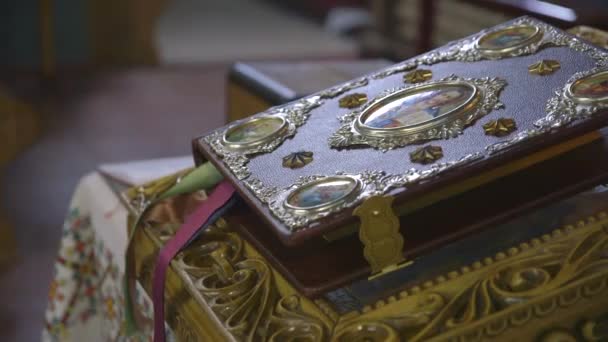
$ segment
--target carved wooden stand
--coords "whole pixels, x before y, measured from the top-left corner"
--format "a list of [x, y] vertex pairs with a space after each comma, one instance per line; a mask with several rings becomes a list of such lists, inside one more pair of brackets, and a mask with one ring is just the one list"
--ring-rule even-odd
[[[210, 340], [273, 341], [300, 337], [312, 341], [517, 341], [599, 341], [605, 338], [608, 312], [608, 215], [604, 212], [580, 221], [575, 225], [563, 227], [468, 265], [464, 265], [435, 279], [394, 294], [361, 310], [339, 315], [324, 301], [307, 299], [301, 295], [251, 246], [222, 221], [178, 256], [168, 274], [166, 298], [168, 323], [180, 339], [186, 341]], [[147, 226], [139, 228], [136, 237], [137, 276], [146, 290], [150, 292], [154, 260], [159, 247], [172, 233], [161, 227]]]

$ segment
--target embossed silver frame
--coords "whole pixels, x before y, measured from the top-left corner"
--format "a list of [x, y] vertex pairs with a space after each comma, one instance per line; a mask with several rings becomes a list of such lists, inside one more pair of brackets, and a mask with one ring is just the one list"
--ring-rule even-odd
[[588, 118], [594, 115], [601, 110], [608, 109], [608, 101], [581, 101], [572, 96], [570, 88], [577, 81], [592, 75], [605, 72], [608, 72], [608, 53], [604, 53], [599, 56], [597, 66], [591, 70], [575, 73], [566, 83], [562, 88], [555, 91], [555, 95], [548, 100], [545, 107], [546, 116], [538, 120], [534, 124], [535, 128], [522, 131], [512, 136], [508, 139], [485, 147], [488, 154], [494, 154], [502, 151], [514, 145], [535, 137], [542, 135], [561, 128], [574, 122]]
[[586, 104], [592, 104], [597, 103], [604, 102], [608, 101], [608, 95], [598, 98], [594, 98], [582, 97], [574, 95], [573, 90], [572, 90], [578, 82], [582, 82], [584, 80], [600, 74], [608, 74], [608, 70], [605, 70], [593, 73], [590, 73], [585, 76], [583, 76], [576, 80], [568, 84], [566, 90], [566, 95], [571, 99], [576, 102]]
[[[390, 92], [386, 95], [378, 98], [373, 101], [362, 110], [354, 122], [354, 129], [364, 135], [368, 135], [382, 137], [390, 137], [415, 134], [426, 129], [430, 129], [435, 126], [448, 121], [456, 120], [460, 115], [464, 115], [476, 106], [478, 102], [480, 93], [477, 87], [471, 83], [458, 81], [448, 81], [444, 82], [433, 82], [411, 87], [402, 88], [394, 92]], [[444, 114], [439, 117], [416, 124], [393, 128], [376, 128], [366, 125], [363, 118], [374, 113], [374, 111], [390, 103], [408, 95], [429, 89], [447, 87], [450, 86], [464, 86], [472, 89], [472, 93], [466, 101], [457, 107]]]
[[[314, 222], [346, 208], [352, 207], [365, 199], [375, 195], [383, 195], [395, 188], [407, 186], [429, 179], [447, 170], [467, 164], [482, 158], [484, 154], [478, 153], [465, 155], [457, 160], [441, 163], [435, 163], [430, 168], [423, 170], [412, 168], [401, 174], [388, 174], [382, 171], [373, 170], [355, 174], [348, 174], [339, 172], [334, 175], [316, 175], [301, 177], [293, 184], [285, 188], [269, 187], [257, 179], [250, 177], [242, 181], [263, 203], [267, 204], [272, 213], [282, 222], [289, 231], [296, 231], [308, 227]], [[284, 205], [286, 199], [293, 191], [313, 182], [337, 177], [350, 177], [357, 180], [360, 184], [359, 191], [350, 196], [345, 200], [320, 210], [310, 211], [299, 211], [290, 209]]]
[[[215, 131], [201, 139], [218, 155], [238, 179], [243, 179], [249, 176], [250, 172], [247, 166], [249, 160], [249, 156], [254, 154], [271, 152], [275, 149], [286, 139], [293, 136], [296, 132], [297, 128], [306, 122], [312, 110], [322, 105], [326, 99], [331, 99], [351, 90], [367, 85], [369, 81], [367, 77], [363, 77], [341, 84], [318, 93], [284, 105], [272, 108], [253, 117], [238, 121], [232, 125]], [[270, 138], [258, 144], [251, 144], [237, 148], [232, 148], [224, 143], [224, 138], [228, 130], [249, 120], [267, 116], [280, 117], [284, 119], [287, 123], [286, 131], [282, 134], [274, 135]]]
[[[294, 135], [298, 127], [305, 123], [311, 110], [321, 105], [324, 102], [321, 96], [316, 95], [301, 99], [284, 106], [276, 108], [272, 108], [265, 112], [250, 118], [239, 121], [223, 129], [218, 130], [205, 137], [202, 138], [213, 150], [217, 155], [221, 156], [224, 162], [231, 170], [237, 178], [242, 179], [249, 175], [249, 171], [246, 165], [249, 160], [248, 156], [254, 154], [271, 152], [277, 147], [286, 139]], [[235, 148], [225, 144], [224, 140], [229, 131], [242, 124], [261, 118], [266, 118], [268, 117], [276, 117], [280, 118], [286, 122], [286, 126], [280, 134], [275, 134], [255, 144], [249, 144]]]
[[[283, 206], [287, 209], [293, 211], [295, 214], [308, 215], [312, 213], [322, 212], [330, 209], [350, 200], [357, 197], [357, 196], [361, 190], [362, 183], [358, 178], [345, 175], [338, 175], [334, 176], [311, 180], [310, 182], [296, 186], [288, 193], [285, 196], [283, 200]], [[299, 192], [311, 187], [321, 184], [342, 180], [347, 180], [352, 182], [352, 189], [346, 194], [341, 197], [328, 202], [319, 204], [311, 207], [298, 207], [289, 203], [290, 199]]]
[[[333, 148], [341, 148], [365, 145], [384, 151], [417, 143], [430, 140], [454, 138], [463, 133], [464, 128], [471, 125], [477, 120], [496, 109], [502, 108], [503, 104], [499, 100], [499, 94], [506, 84], [504, 80], [497, 78], [483, 78], [479, 79], [467, 78], [452, 75], [437, 81], [432, 81], [387, 91], [358, 110], [353, 111], [339, 118], [342, 124], [340, 128], [329, 138], [328, 143]], [[394, 97], [404, 93], [415, 92], [425, 88], [453, 85], [463, 85], [465, 84], [475, 89], [473, 96], [463, 107], [456, 108], [453, 113], [444, 115], [425, 123], [397, 129], [362, 129], [361, 117], [372, 109]]]
[[[543, 38], [544, 32], [539, 26], [527, 23], [522, 23], [522, 24], [506, 26], [486, 33], [478, 37], [475, 43], [475, 47], [481, 54], [486, 56], [489, 58], [496, 58], [506, 56], [510, 56], [513, 52], [517, 55], [519, 51], [538, 42]], [[500, 49], [490, 49], [482, 47], [482, 41], [490, 35], [500, 32], [505, 32], [524, 27], [530, 27], [534, 29], [534, 33], [524, 41], [512, 46]]]
[[[227, 148], [236, 150], [253, 148], [257, 146], [263, 145], [273, 140], [289, 131], [290, 124], [283, 116], [269, 115], [265, 115], [263, 116], [253, 117], [230, 126], [228, 128], [222, 135], [222, 144]], [[248, 142], [237, 142], [229, 141], [227, 137], [236, 130], [246, 125], [247, 125], [266, 120], [275, 120], [277, 119], [281, 121], [279, 127], [275, 131], [255, 140]]]
[[[473, 62], [486, 59], [500, 59], [528, 55], [533, 54], [546, 47], [555, 46], [566, 46], [578, 51], [590, 51], [588, 44], [553, 27], [530, 17], [522, 17], [511, 23], [491, 29], [485, 30], [466, 38], [454, 42], [445, 47], [438, 48], [413, 59], [408, 60], [373, 74], [371, 77], [375, 79], [381, 79], [399, 73], [407, 72], [413, 70], [422, 65], [431, 65], [443, 62], [455, 61], [466, 62]], [[500, 55], [496, 56], [486, 54], [477, 48], [476, 44], [479, 39], [489, 33], [498, 31], [504, 28], [522, 25], [528, 25], [538, 27], [542, 34], [539, 39]], [[591, 53], [596, 54], [599, 49]]]
[[[571, 97], [570, 90], [573, 84], [580, 80], [596, 74], [608, 72], [608, 65], [602, 65], [586, 71], [578, 72], [571, 76], [563, 88], [556, 91], [554, 96], [547, 101], [545, 108], [547, 115], [543, 118], [535, 122], [535, 126], [540, 131], [552, 130], [569, 124], [575, 121], [588, 118], [594, 115], [601, 110], [608, 109], [608, 101], [580, 101], [580, 99]], [[605, 60], [608, 61], [608, 53], [605, 54]]]

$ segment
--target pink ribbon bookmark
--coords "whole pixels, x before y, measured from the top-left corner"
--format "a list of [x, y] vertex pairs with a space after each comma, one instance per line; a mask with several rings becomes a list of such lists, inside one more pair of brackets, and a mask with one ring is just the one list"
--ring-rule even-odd
[[209, 226], [209, 219], [217, 219], [214, 214], [224, 207], [230, 200], [235, 192], [234, 187], [227, 181], [225, 180], [219, 183], [207, 199], [190, 215], [186, 219], [173, 238], [167, 242], [165, 246], [160, 250], [156, 263], [153, 280], [153, 284], [152, 297], [154, 309], [154, 342], [165, 342], [164, 294], [165, 288], [166, 273], [171, 261], [181, 249], [188, 245], [200, 230]]

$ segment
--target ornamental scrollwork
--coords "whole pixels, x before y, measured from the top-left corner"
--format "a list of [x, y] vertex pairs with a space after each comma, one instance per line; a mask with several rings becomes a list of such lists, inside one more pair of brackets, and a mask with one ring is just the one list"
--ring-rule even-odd
[[337, 97], [351, 90], [368, 85], [369, 81], [367, 77], [362, 77], [352, 81], [341, 84], [320, 92], [317, 95], [325, 99], [329, 99]]
[[438, 313], [446, 304], [445, 298], [440, 293], [429, 293], [419, 297], [416, 303], [412, 306], [384, 316], [381, 320], [377, 320], [355, 319], [344, 324], [336, 326], [336, 332], [333, 338], [336, 341], [368, 341], [372, 342], [403, 341], [403, 337], [410, 335], [424, 328]]
[[246, 164], [250, 161], [248, 155], [271, 152], [275, 149], [286, 139], [295, 135], [297, 128], [305, 123], [313, 109], [323, 104], [322, 96], [311, 96], [280, 107], [275, 107], [254, 117], [277, 117], [285, 120], [286, 124], [286, 129], [267, 142], [262, 144], [239, 150], [229, 149], [223, 142], [226, 133], [232, 128], [250, 119], [241, 120], [226, 128], [218, 130], [203, 138], [203, 139], [224, 162], [238, 179], [243, 179], [249, 176], [250, 172]]
[[[474, 62], [486, 59], [499, 59], [533, 54], [546, 47], [559, 46], [565, 46], [577, 51], [584, 52], [588, 54], [595, 59], [598, 66], [608, 65], [608, 54], [584, 42], [580, 39], [574, 37], [544, 23], [529, 17], [522, 17], [512, 22], [501, 25], [495, 28], [484, 30], [472, 36], [451, 43], [446, 47], [441, 47], [415, 58], [385, 69], [371, 76], [375, 79], [381, 79], [396, 74], [413, 70], [422, 65], [431, 65], [444, 62], [456, 61], [463, 62]], [[511, 25], [531, 25], [539, 28], [542, 34], [542, 38], [537, 41], [512, 51], [506, 55], [494, 57], [483, 54], [476, 46], [477, 41], [485, 35], [493, 31]]]
[[[206, 305], [224, 330], [236, 340], [251, 341], [279, 341], [298, 338], [313, 341], [407, 341], [452, 340], [459, 341], [505, 339], [544, 320], [560, 321], [559, 312], [564, 310], [589, 312], [572, 336], [582, 336], [589, 341], [604, 338], [606, 319], [591, 312], [590, 303], [604, 309], [608, 292], [608, 214], [600, 214], [527, 241], [479, 261], [407, 289], [356, 312], [330, 319], [319, 306], [277, 282], [275, 272], [264, 258], [251, 252], [251, 247], [221, 219], [183, 252], [179, 254], [173, 267], [182, 278], [185, 284], [192, 284], [182, 298], [189, 300], [192, 295], [200, 305]], [[192, 339], [196, 331], [190, 329], [187, 317], [175, 315], [173, 325], [180, 336]], [[380, 187], [386, 181], [381, 175], [369, 173], [364, 178]], [[158, 246], [161, 240], [160, 228], [151, 227], [145, 230], [154, 234]], [[546, 334], [537, 329], [538, 337], [567, 336], [550, 331]], [[174, 304], [186, 301], [171, 299]], [[180, 308], [176, 305], [175, 312], [181, 314]]]
[[[202, 138], [223, 161], [238, 179], [245, 179], [251, 174], [247, 165], [249, 161], [249, 156], [261, 153], [268, 153], [273, 151], [282, 144], [285, 139], [292, 137], [296, 134], [297, 128], [305, 124], [309, 117], [312, 110], [322, 105], [326, 99], [331, 99], [351, 90], [367, 85], [369, 80], [365, 77], [359, 78], [284, 105], [271, 108], [250, 118], [238, 121], [223, 129], [217, 130]], [[233, 128], [249, 120], [263, 117], [270, 118], [280, 118], [286, 121], [286, 129], [281, 132], [265, 143], [237, 150], [229, 148], [223, 143], [227, 132]]]
[[601, 313], [598, 317], [592, 319], [586, 318], [577, 323], [575, 329], [566, 329], [559, 327], [543, 332], [538, 340], [540, 342], [578, 342], [576, 341], [593, 342], [604, 341], [608, 339], [608, 311]]
[[271, 268], [264, 259], [247, 255], [241, 238], [235, 233], [213, 227], [213, 231], [204, 234], [200, 244], [189, 248], [178, 256], [179, 267], [192, 281], [196, 290], [227, 331], [238, 340], [247, 341], [281, 341], [287, 337], [292, 338], [296, 337], [312, 341], [323, 341], [327, 339], [329, 331], [326, 323], [303, 309], [302, 304], [303, 299], [296, 294], [282, 294], [277, 285]]
[[[395, 336], [407, 341], [446, 340], [468, 341], [493, 339], [508, 331], [556, 314], [557, 310], [575, 307], [579, 302], [605, 298], [608, 290], [608, 232], [606, 215], [601, 213], [599, 223], [595, 217], [577, 227], [570, 226], [526, 243], [522, 243], [520, 248], [513, 247], [506, 253], [499, 253], [496, 258], [486, 258], [483, 263], [477, 262], [470, 267], [463, 267], [461, 272], [450, 272], [447, 277], [440, 277], [438, 282], [430, 282], [424, 292], [418, 287], [413, 288], [410, 295], [405, 291], [405, 298], [416, 298], [418, 302], [394, 303], [392, 307], [384, 301], [379, 302], [374, 309], [365, 309], [358, 316], [342, 321], [335, 330], [350, 338], [366, 336], [372, 341], [383, 341], [368, 334], [363, 327], [373, 325], [382, 337]], [[395, 320], [396, 313], [426, 313], [416, 321], [409, 316], [406, 322]], [[436, 295], [433, 309], [421, 310], [420, 299]], [[583, 327], [583, 335], [598, 334], [592, 323]]]
[[[457, 137], [463, 133], [464, 128], [472, 124], [477, 120], [495, 110], [503, 108], [504, 104], [499, 99], [499, 94], [506, 85], [506, 81], [498, 78], [463, 78], [455, 75], [451, 75], [440, 80], [424, 82], [396, 89], [387, 90], [358, 110], [353, 111], [339, 118], [342, 125], [327, 141], [332, 148], [343, 148], [352, 146], [365, 145], [384, 151], [417, 143], [430, 140], [445, 139]], [[465, 84], [475, 87], [477, 95], [465, 104], [473, 108], [438, 117], [426, 128], [410, 132], [405, 126], [403, 133], [393, 132], [387, 135], [381, 134], [367, 133], [357, 127], [359, 118], [363, 115], [384, 102], [388, 102], [395, 94], [408, 92], [435, 86], [440, 87], [452, 84]]]
[[578, 102], [569, 95], [570, 87], [577, 81], [594, 74], [608, 71], [608, 66], [601, 68], [596, 68], [586, 71], [576, 73], [570, 78], [562, 89], [556, 91], [554, 96], [547, 101], [546, 108], [547, 116], [537, 121], [534, 125], [539, 129], [552, 129], [567, 125], [574, 121], [584, 119], [589, 117], [601, 110], [608, 108], [608, 102], [603, 101], [599, 102], [588, 102], [590, 103]]
[[346, 176], [351, 177], [359, 181], [361, 185], [360, 191], [352, 198], [326, 210], [301, 214], [290, 210], [284, 206], [287, 196], [293, 191], [315, 181], [334, 177], [323, 175], [314, 175], [301, 177], [294, 183], [284, 188], [272, 187], [265, 186], [262, 182], [254, 178], [245, 179], [244, 183], [262, 202], [267, 204], [273, 215], [280, 219], [291, 232], [303, 229], [314, 221], [340, 211], [347, 207], [351, 207], [367, 198], [377, 195], [382, 195], [395, 188], [407, 186], [429, 179], [444, 171], [461, 166], [482, 158], [482, 153], [466, 155], [458, 160], [434, 164], [427, 169], [421, 170], [412, 168], [401, 174], [388, 174], [382, 171], [372, 170], [356, 174], [347, 174], [340, 172], [336, 173], [337, 176]]
[[601, 111], [608, 108], [608, 102], [604, 101], [586, 103], [577, 101], [569, 95], [569, 89], [575, 82], [588, 76], [602, 72], [608, 71], [608, 67], [597, 67], [586, 71], [575, 73], [566, 83], [564, 87], [555, 91], [553, 96], [546, 103], [545, 108], [546, 116], [538, 120], [534, 124], [535, 128], [524, 130], [514, 135], [509, 139], [487, 146], [486, 150], [491, 154], [498, 152], [527, 140], [550, 132], [561, 128], [574, 122], [589, 118]]

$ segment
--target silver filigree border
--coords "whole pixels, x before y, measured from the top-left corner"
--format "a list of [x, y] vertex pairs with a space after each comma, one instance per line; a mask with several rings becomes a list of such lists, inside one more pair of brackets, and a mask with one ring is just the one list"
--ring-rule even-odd
[[213, 150], [217, 154], [222, 157], [225, 164], [230, 168], [237, 178], [242, 179], [246, 177], [250, 174], [249, 170], [246, 166], [249, 160], [247, 156], [251, 154], [272, 152], [277, 147], [287, 138], [295, 135], [296, 128], [305, 123], [311, 110], [323, 104], [321, 96], [311, 96], [295, 102], [290, 105], [271, 109], [254, 117], [269, 116], [283, 117], [287, 123], [287, 127], [285, 131], [266, 143], [248, 148], [248, 149], [235, 150], [231, 149], [223, 144], [223, 137], [226, 132], [232, 128], [252, 118], [238, 121], [224, 129], [218, 130], [209, 135], [202, 138]]
[[486, 149], [490, 154], [494, 154], [521, 142], [550, 132], [577, 121], [588, 118], [603, 109], [608, 109], [608, 102], [586, 103], [577, 102], [568, 95], [568, 90], [573, 83], [580, 79], [599, 72], [608, 71], [608, 66], [602, 66], [585, 71], [576, 73], [571, 77], [561, 89], [555, 91], [555, 95], [547, 101], [545, 108], [547, 115], [534, 123], [535, 128], [522, 131], [507, 140], [487, 146]]
[[[574, 37], [538, 20], [528, 17], [523, 17], [493, 28], [484, 30], [472, 36], [453, 42], [447, 47], [444, 46], [411, 60], [406, 61], [376, 73], [371, 76], [374, 79], [381, 79], [399, 73], [410, 71], [422, 65], [430, 65], [442, 62], [456, 61], [465, 62], [473, 62], [481, 60], [494, 60], [533, 54], [543, 48], [551, 46], [565, 46], [581, 52], [590, 52], [591, 56], [598, 61], [598, 64], [604, 63], [608, 63], [606, 56], [596, 48], [590, 49], [589, 45], [578, 38]], [[479, 38], [491, 32], [510, 26], [523, 24], [532, 25], [540, 28], [542, 32], [543, 36], [540, 40], [500, 56], [490, 56], [483, 53], [475, 47]]]
[[[424, 141], [453, 138], [463, 133], [463, 129], [494, 110], [505, 107], [499, 100], [499, 95], [507, 83], [503, 80], [498, 78], [464, 78], [452, 75], [439, 80], [421, 83], [391, 90], [384, 92], [361, 108], [340, 117], [342, 125], [328, 140], [329, 145], [334, 148], [340, 148], [365, 145], [384, 151]], [[379, 100], [394, 93], [423, 86], [443, 83], [445, 82], [464, 82], [475, 86], [479, 92], [479, 101], [471, 111], [460, 114], [455, 114], [456, 119], [447, 118], [436, 125], [431, 126], [427, 129], [416, 133], [391, 136], [375, 136], [363, 134], [354, 127], [359, 116], [371, 107]]]
[[259, 180], [253, 177], [244, 180], [244, 184], [264, 203], [267, 204], [272, 213], [292, 232], [308, 227], [315, 221], [352, 206], [371, 196], [384, 194], [395, 188], [404, 187], [427, 180], [443, 172], [483, 158], [483, 154], [476, 153], [467, 155], [455, 161], [434, 164], [429, 169], [423, 170], [412, 168], [401, 174], [387, 174], [382, 171], [366, 171], [359, 174], [352, 174], [337, 172], [337, 176], [350, 176], [361, 182], [361, 189], [358, 195], [325, 211], [319, 212], [310, 212], [306, 214], [301, 214], [293, 210], [286, 208], [283, 204], [289, 194], [294, 190], [318, 180], [334, 177], [334, 175], [316, 175], [301, 177], [293, 184], [284, 188], [268, 187]]
[[[275, 149], [286, 139], [295, 135], [297, 128], [306, 122], [312, 110], [322, 105], [325, 99], [331, 99], [351, 90], [367, 85], [369, 81], [365, 76], [352, 81], [339, 85], [318, 93], [290, 103], [285, 105], [271, 108], [266, 111], [245, 119], [237, 121], [222, 129], [215, 131], [209, 135], [201, 139], [210, 146], [216, 154], [222, 157], [223, 161], [238, 179], [243, 179], [249, 176], [250, 172], [247, 166], [249, 160], [248, 156], [254, 154], [271, 152]], [[285, 119], [287, 123], [287, 129], [282, 134], [278, 134], [275, 138], [264, 144], [236, 150], [228, 147], [223, 144], [223, 137], [226, 132], [232, 128], [246, 121], [263, 116], [272, 116], [281, 117]]]

